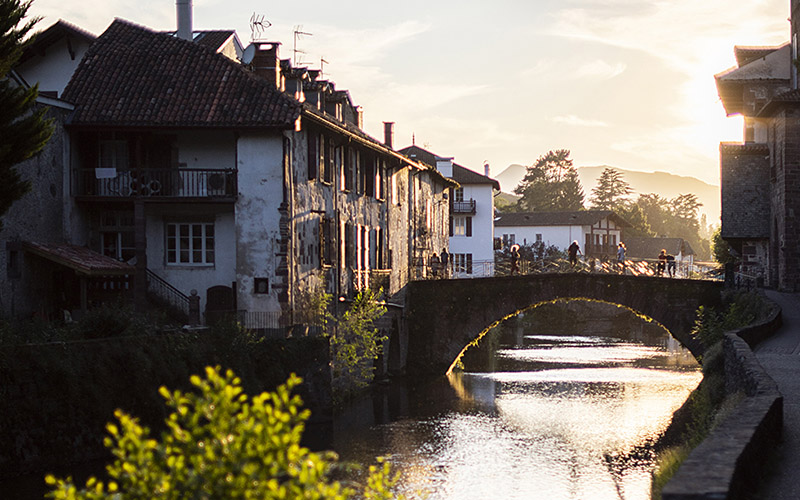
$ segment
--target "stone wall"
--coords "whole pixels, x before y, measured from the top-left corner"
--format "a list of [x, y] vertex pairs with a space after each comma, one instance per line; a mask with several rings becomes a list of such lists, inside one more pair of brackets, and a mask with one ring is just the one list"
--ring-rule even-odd
[[770, 216], [769, 149], [766, 144], [724, 144], [720, 144], [721, 165], [721, 187], [722, 237], [726, 239], [735, 238], [755, 239], [760, 238], [770, 238]]
[[779, 442], [783, 423], [783, 399], [775, 383], [761, 367], [751, 349], [756, 343], [770, 335], [781, 325], [780, 307], [774, 306], [766, 320], [735, 331], [726, 333], [723, 341], [726, 393], [745, 392], [745, 397], [733, 410], [689, 456], [662, 491], [662, 500], [748, 499], [757, 486], [762, 468], [775, 445]]
[[538, 303], [559, 298], [582, 298], [600, 300], [625, 306], [660, 323], [695, 354], [700, 354], [704, 347], [690, 335], [698, 305], [715, 306], [720, 303], [722, 282], [601, 274], [566, 273], [516, 277], [477, 278], [469, 280], [440, 280], [416, 281], [409, 284], [407, 299], [408, 339], [407, 373], [411, 375], [443, 375], [466, 346], [502, 320]]

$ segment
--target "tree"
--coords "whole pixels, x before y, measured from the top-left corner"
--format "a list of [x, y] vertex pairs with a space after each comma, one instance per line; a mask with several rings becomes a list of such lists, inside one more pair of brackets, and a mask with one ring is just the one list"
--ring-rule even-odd
[[631, 224], [630, 228], [625, 229], [625, 233], [627, 237], [642, 238], [654, 236], [650, 226], [642, 209], [639, 205], [634, 203], [623, 206], [619, 209], [620, 216], [626, 221]]
[[627, 198], [633, 191], [628, 182], [624, 181], [622, 173], [612, 168], [604, 168], [598, 180], [597, 186], [592, 189], [592, 195], [591, 200], [593, 209], [620, 211], [621, 208], [626, 204]]
[[25, 47], [32, 41], [33, 37], [24, 40], [26, 36], [40, 19], [35, 17], [21, 25], [33, 0], [22, 3], [18, 0], [0, 0], [0, 218], [7, 212], [13, 203], [29, 191], [31, 186], [29, 181], [24, 181], [15, 167], [19, 163], [39, 153], [50, 138], [53, 128], [51, 122], [45, 118], [46, 108], [35, 109], [38, 92], [38, 85], [30, 88], [13, 84], [8, 77], [9, 72], [19, 59]]
[[[84, 489], [79, 490], [70, 477], [64, 480], [48, 475], [45, 481], [55, 489], [48, 496], [61, 500], [97, 500], [111, 498], [122, 500], [158, 498], [174, 500], [198, 498], [221, 499], [245, 498], [340, 499], [355, 498], [356, 491], [330, 478], [336, 460], [335, 453], [317, 454], [300, 445], [309, 410], [301, 410], [302, 400], [291, 392], [301, 381], [293, 375], [275, 391], [250, 398], [243, 393], [240, 380], [229, 370], [223, 374], [220, 368], [208, 367], [205, 380], [193, 375], [191, 382], [198, 392], [171, 392], [163, 387], [159, 391], [172, 411], [166, 420], [166, 428], [159, 440], [151, 438], [149, 429], [140, 425], [136, 419], [117, 409], [115, 414], [119, 423], [106, 426], [110, 436], [104, 440], [116, 460], [106, 467], [108, 483], [90, 477]], [[397, 479], [390, 476], [389, 463], [371, 466], [367, 484], [362, 487], [361, 498], [386, 499], [395, 498], [392, 491]]]
[[718, 227], [713, 233], [711, 239], [711, 250], [714, 261], [722, 265], [735, 262], [736, 258], [731, 252], [730, 245], [721, 237], [721, 227]]
[[376, 294], [369, 289], [359, 292], [349, 309], [337, 320], [336, 326], [331, 337], [331, 344], [333, 373], [334, 396], [338, 403], [354, 392], [367, 386], [373, 379], [373, 364], [381, 352], [385, 336], [381, 336], [374, 324], [387, 310], [378, 300], [382, 290]]
[[518, 202], [521, 209], [525, 211], [558, 211], [579, 210], [583, 209], [584, 193], [579, 180], [577, 170], [573, 165], [573, 161], [569, 158], [570, 150], [563, 150], [550, 151], [546, 154], [538, 158], [534, 165], [527, 167], [526, 175], [518, 186], [514, 189], [514, 193], [522, 196]]

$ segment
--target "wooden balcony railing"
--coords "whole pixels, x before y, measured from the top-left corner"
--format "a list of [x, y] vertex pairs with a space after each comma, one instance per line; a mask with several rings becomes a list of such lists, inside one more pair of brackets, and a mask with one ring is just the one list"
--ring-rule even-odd
[[74, 196], [81, 197], [116, 198], [148, 197], [153, 198], [235, 198], [237, 191], [237, 177], [235, 169], [196, 169], [184, 168], [162, 169], [130, 169], [126, 170], [110, 169], [92, 169], [73, 169], [72, 192]]
[[476, 203], [474, 199], [464, 201], [453, 201], [453, 205], [452, 207], [453, 213], [462, 214], [469, 214], [476, 215]]

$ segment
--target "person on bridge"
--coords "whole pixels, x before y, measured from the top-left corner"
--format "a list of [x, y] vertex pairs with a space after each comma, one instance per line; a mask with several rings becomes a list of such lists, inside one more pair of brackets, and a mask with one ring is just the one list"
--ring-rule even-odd
[[520, 248], [518, 244], [513, 244], [510, 250], [511, 258], [511, 268], [510, 275], [519, 274], [518, 262], [520, 257], [519, 248]]
[[619, 242], [617, 252], [617, 261], [620, 265], [623, 274], [625, 274], [625, 262], [626, 248], [623, 242]]
[[440, 259], [438, 255], [434, 252], [430, 258], [430, 268], [433, 278], [435, 279], [438, 277], [440, 265]]
[[667, 258], [666, 249], [662, 249], [658, 256], [657, 271], [657, 276], [663, 276], [666, 265]]
[[442, 248], [440, 255], [441, 264], [442, 268], [442, 278], [447, 279], [449, 275], [449, 254], [446, 248]]
[[581, 253], [577, 240], [574, 240], [571, 245], [567, 248], [570, 264], [574, 268], [577, 264], [577, 255]]
[[670, 277], [673, 278], [675, 277], [676, 267], [676, 263], [675, 258], [672, 254], [667, 254], [666, 257], [667, 271]]

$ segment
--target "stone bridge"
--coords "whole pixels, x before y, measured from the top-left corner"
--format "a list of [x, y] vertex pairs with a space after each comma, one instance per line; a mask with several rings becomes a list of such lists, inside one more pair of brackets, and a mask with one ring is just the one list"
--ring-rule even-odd
[[468, 344], [479, 338], [491, 327], [525, 309], [540, 303], [560, 298], [582, 298], [599, 300], [627, 307], [658, 322], [695, 354], [702, 352], [702, 345], [690, 336], [698, 305], [715, 306], [721, 303], [722, 282], [603, 274], [569, 273], [471, 279], [418, 281], [409, 284], [406, 299], [406, 315], [408, 331], [405, 365], [406, 373], [413, 375], [444, 375]]

